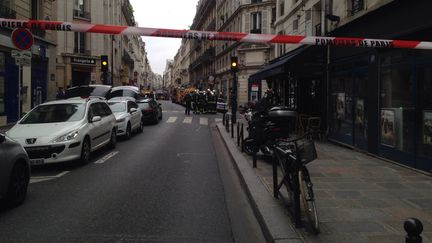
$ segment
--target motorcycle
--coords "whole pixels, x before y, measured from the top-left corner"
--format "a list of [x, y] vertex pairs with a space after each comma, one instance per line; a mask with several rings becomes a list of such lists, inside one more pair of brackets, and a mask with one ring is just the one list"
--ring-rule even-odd
[[290, 110], [286, 107], [280, 106], [272, 107], [269, 111], [255, 112], [249, 110], [245, 113], [245, 117], [248, 122], [248, 126], [247, 128], [249, 135], [244, 141], [244, 150], [248, 155], [252, 155], [260, 151], [266, 155], [271, 155], [271, 151], [270, 148], [275, 139], [284, 138], [288, 138], [295, 127], [297, 119], [297, 112]]

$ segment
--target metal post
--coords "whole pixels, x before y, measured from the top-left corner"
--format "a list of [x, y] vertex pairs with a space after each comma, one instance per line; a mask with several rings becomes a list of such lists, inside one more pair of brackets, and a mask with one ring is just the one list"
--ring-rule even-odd
[[231, 102], [232, 108], [232, 118], [231, 116], [232, 122], [233, 124], [237, 122], [236, 120], [237, 106], [237, 77], [236, 72], [233, 72], [233, 76], [232, 91], [232, 98]]
[[301, 218], [300, 197], [299, 173], [294, 173], [292, 177], [293, 191], [294, 196], [293, 199], [293, 214], [295, 226], [297, 228], [301, 227]]
[[229, 126], [229, 115], [227, 115], [226, 124], [226, 130], [229, 134], [230, 131]]
[[18, 97], [18, 120], [20, 120], [22, 115], [23, 105], [22, 97], [23, 81], [22, 66], [20, 63], [19, 67], [18, 80], [19, 80]]
[[240, 146], [240, 123], [237, 123], [237, 146]]
[[231, 137], [234, 138], [234, 123], [231, 123]]
[[241, 151], [244, 152], [244, 126], [242, 122], [241, 127]]
[[275, 151], [272, 156], [272, 160], [273, 178], [273, 195], [276, 199], [277, 198], [279, 197], [278, 188], [278, 184], [277, 165]]
[[422, 239], [421, 234], [423, 230], [423, 226], [421, 221], [415, 218], [409, 218], [411, 219], [407, 219], [404, 223], [404, 228], [407, 233], [405, 240], [406, 243], [422, 243]]
[[253, 168], [257, 168], [257, 152], [259, 151], [254, 151], [253, 158]]

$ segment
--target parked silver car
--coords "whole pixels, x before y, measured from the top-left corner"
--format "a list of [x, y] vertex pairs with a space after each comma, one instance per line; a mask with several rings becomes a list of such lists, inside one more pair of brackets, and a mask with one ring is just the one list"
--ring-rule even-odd
[[8, 206], [16, 206], [20, 204], [25, 200], [30, 177], [30, 169], [29, 158], [25, 150], [19, 143], [15, 142], [4, 135], [0, 133], [0, 199], [4, 200]]

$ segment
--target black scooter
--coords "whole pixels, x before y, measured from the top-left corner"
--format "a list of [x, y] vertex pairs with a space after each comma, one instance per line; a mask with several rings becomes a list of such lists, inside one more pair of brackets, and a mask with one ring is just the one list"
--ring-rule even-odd
[[266, 155], [271, 155], [271, 151], [270, 148], [275, 139], [284, 138], [288, 138], [295, 127], [298, 112], [290, 110], [286, 107], [280, 106], [276, 106], [267, 111], [255, 112], [249, 111], [245, 115], [248, 121], [248, 128], [249, 136], [244, 141], [244, 149], [247, 154], [250, 155], [256, 154], [259, 150]]

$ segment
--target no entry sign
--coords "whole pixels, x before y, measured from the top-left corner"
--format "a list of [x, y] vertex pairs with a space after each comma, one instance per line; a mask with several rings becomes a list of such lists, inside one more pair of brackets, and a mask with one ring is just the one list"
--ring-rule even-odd
[[16, 48], [17, 48], [20, 50], [27, 50], [31, 48], [33, 44], [33, 37], [32, 33], [28, 30], [26, 29], [20, 28], [13, 31], [11, 36], [12, 42]]

